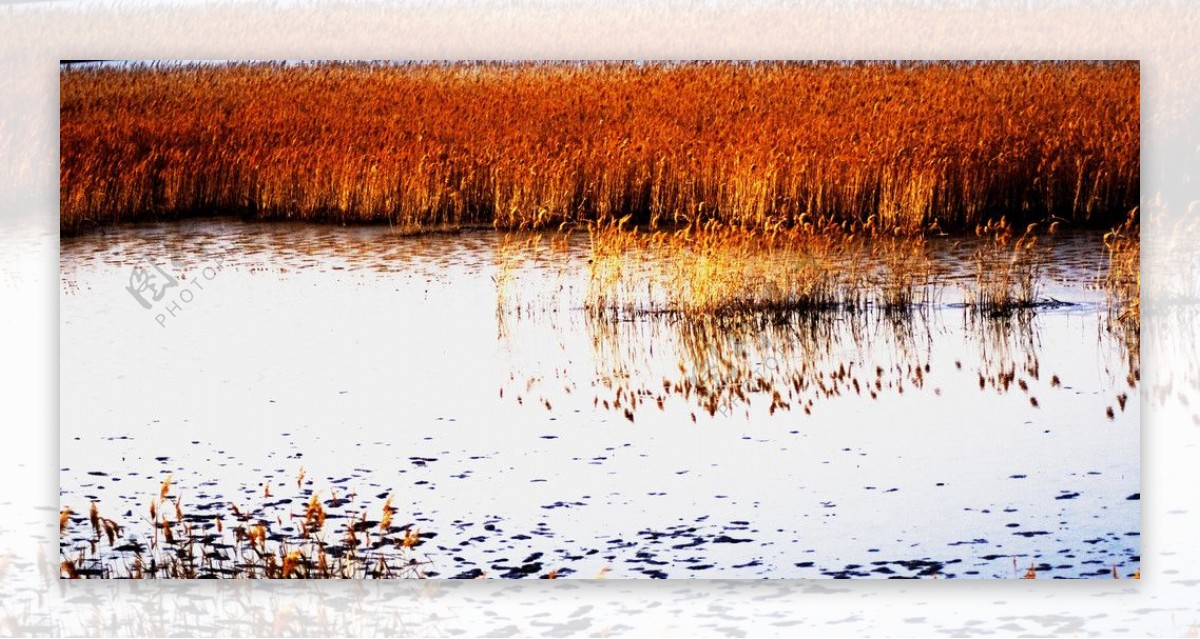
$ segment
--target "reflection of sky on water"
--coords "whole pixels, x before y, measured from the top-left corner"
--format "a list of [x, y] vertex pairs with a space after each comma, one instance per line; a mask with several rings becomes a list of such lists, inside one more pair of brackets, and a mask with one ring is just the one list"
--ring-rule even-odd
[[[141, 512], [167, 472], [192, 503], [253, 500], [264, 480], [291, 484], [302, 464], [316, 488], [351, 487], [364, 494], [393, 490], [404, 517], [440, 535], [425, 547], [441, 577], [546, 553], [545, 567], [569, 567], [586, 576], [610, 565], [613, 577], [896, 575], [1012, 576], [1032, 563], [1057, 576], [1106, 575], [1138, 568], [1138, 394], [1127, 387], [1125, 354], [1104, 331], [1096, 292], [1071, 283], [1096, 272], [1098, 237], [1064, 238], [1056, 250], [1057, 298], [1089, 302], [1079, 308], [1041, 311], [1017, 330], [979, 330], [964, 322], [961, 310], [940, 309], [900, 327], [866, 318], [839, 322], [808, 339], [751, 342], [759, 372], [819, 371], [791, 409], [771, 413], [765, 392], [710, 417], [677, 393], [658, 403], [645, 395], [634, 422], [598, 404], [616, 392], [602, 381], [620, 370], [631, 389], [662, 389], [663, 377], [681, 380], [679, 328], [640, 322], [598, 327], [579, 311], [584, 245], [519, 270], [514, 281], [525, 299], [544, 298], [554, 310], [497, 320], [493, 233], [413, 238], [390, 236], [385, 229], [266, 225], [249, 232], [238, 223], [215, 222], [121, 230], [115, 235], [65, 239], [62, 248], [62, 501], [80, 510], [94, 496], [107, 513]], [[181, 280], [202, 285], [162, 326], [125, 291], [133, 258], [182, 261]], [[1104, 410], [1124, 391], [1128, 404], [1109, 421]], [[831, 393], [833, 372], [844, 365], [855, 371]], [[875, 399], [851, 389], [855, 377], [863, 388], [880, 380]], [[1016, 371], [1007, 391], [997, 390], [999, 374]], [[765, 352], [790, 355], [766, 370]], [[224, 267], [207, 280], [204, 268], [221, 258]]]

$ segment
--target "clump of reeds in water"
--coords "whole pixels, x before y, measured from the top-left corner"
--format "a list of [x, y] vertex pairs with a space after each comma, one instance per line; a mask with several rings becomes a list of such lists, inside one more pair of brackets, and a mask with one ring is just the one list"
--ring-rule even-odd
[[269, 579], [310, 578], [395, 578], [431, 576], [430, 562], [418, 556], [418, 547], [434, 533], [422, 533], [412, 524], [399, 524], [393, 517], [399, 512], [390, 495], [384, 502], [370, 507], [353, 492], [339, 494], [332, 489], [326, 498], [305, 486], [302, 469], [296, 483], [298, 491], [296, 499], [274, 497], [269, 484], [265, 486], [260, 506], [238, 506], [232, 503], [194, 504], [190, 508], [181, 493], [174, 490], [170, 476], [163, 481], [159, 494], [150, 499], [144, 516], [120, 521], [103, 515], [97, 503], [92, 502], [86, 518], [67, 507], [60, 512], [60, 574], [65, 578], [193, 579], [202, 578]]
[[923, 236], [880, 231], [872, 218], [862, 225], [820, 218], [787, 225], [777, 222], [759, 226], [729, 224], [713, 219], [676, 228], [628, 228], [628, 217], [611, 223], [598, 222], [589, 225], [590, 243], [589, 284], [586, 307], [591, 313], [616, 317], [650, 314], [729, 317], [751, 315], [782, 322], [796, 313], [859, 312], [872, 308], [905, 313], [935, 296], [934, 267]]
[[[1040, 304], [1013, 303], [1019, 294], [1008, 292], [1002, 308], [964, 307], [961, 318], [980, 349], [978, 358], [956, 362], [952, 371], [936, 371], [928, 356], [944, 314], [924, 311], [937, 305], [938, 257], [928, 255], [922, 238], [874, 237], [861, 231], [841, 242], [857, 243], [848, 262], [854, 277], [840, 280], [867, 288], [865, 305], [760, 309], [746, 263], [771, 263], [736, 240], [728, 242], [747, 251], [741, 260], [711, 260], [708, 264], [734, 264], [737, 268], [718, 277], [731, 279], [717, 289], [737, 294], [730, 298], [708, 294], [692, 299], [687, 277], [663, 262], [695, 263], [675, 238], [696, 237], [682, 229], [654, 231], [622, 228], [595, 228], [589, 238], [591, 285], [583, 299], [584, 317], [594, 353], [595, 372], [590, 382], [568, 367], [547, 369], [540, 357], [528, 375], [517, 365], [500, 389], [500, 397], [553, 412], [573, 396], [591, 392], [591, 405], [637, 422], [642, 411], [672, 411], [681, 400], [693, 420], [789, 411], [806, 415], [816, 412], [823, 403], [847, 396], [870, 402], [888, 395], [941, 391], [936, 383], [948, 374], [965, 376], [983, 392], [1022, 394], [1033, 408], [1049, 405], [1066, 386], [1056, 371], [1042, 371], [1037, 321]], [[542, 308], [579, 308], [578, 302], [561, 303], [562, 286], [514, 287], [498, 313], [507, 349], [515, 347], [510, 321], [520, 320], [535, 328], [533, 340], [553, 339], [573, 314], [522, 312]], [[970, 256], [966, 271], [990, 264], [980, 253], [997, 256], [1007, 267], [1014, 260], [1012, 243], [1002, 245], [988, 236]], [[1138, 378], [1136, 346], [1105, 330], [1097, 347], [1105, 352], [1129, 352], [1128, 384], [1135, 389]], [[1016, 254], [1016, 262], [1048, 258], [1040, 244], [1034, 252]], [[1126, 407], [1127, 394], [1117, 393], [1109, 418]], [[505, 252], [503, 260], [515, 262], [528, 243]], [[732, 232], [710, 225], [706, 231], [719, 238]], [[1019, 291], [1011, 271], [1000, 280]], [[976, 279], [968, 274], [964, 287], [975, 287]], [[1028, 273], [1036, 264], [1014, 269]], [[878, 242], [873, 251], [864, 237]], [[703, 246], [721, 243], [709, 238]], [[534, 300], [523, 298], [532, 289]]]
[[1110, 307], [1116, 310], [1116, 321], [1134, 324], [1140, 324], [1141, 301], [1140, 296], [1140, 228], [1137, 209], [1133, 209], [1125, 222], [1105, 234], [1103, 239], [1108, 260], [1102, 284], [1108, 295]]
[[[626, 219], [588, 225], [588, 287], [583, 302], [598, 360], [595, 406], [619, 411], [632, 422], [641, 407], [664, 407], [671, 396], [680, 396], [710, 415], [750, 405], [752, 396], [769, 398], [769, 411], [799, 409], [809, 413], [817, 402], [849, 392], [874, 399], [880, 394], [921, 388], [928, 369], [917, 356], [897, 367], [873, 365], [862, 351], [850, 357], [842, 349], [870, 342], [862, 334], [896, 334], [898, 350], [914, 354], [920, 349], [900, 348], [907, 333], [931, 330], [930, 310], [961, 306], [970, 332], [984, 335], [977, 373], [981, 389], [1029, 391], [1040, 374], [1031, 332], [1038, 310], [1073, 303], [1039, 296], [1057, 223], [1030, 224], [1019, 235], [1004, 219], [978, 226], [975, 238], [946, 238], [947, 247], [975, 247], [962, 266], [935, 254], [927, 234], [882, 229], [869, 220], [861, 225], [820, 219], [793, 225], [732, 225], [714, 220], [673, 228], [635, 227]], [[676, 353], [678, 370], [662, 370], [662, 384], [632, 385], [666, 353]], [[956, 275], [965, 303], [941, 306], [941, 294]], [[843, 359], [825, 369], [818, 364], [821, 352], [841, 350]], [[836, 340], [819, 338], [839, 326], [859, 331]], [[630, 351], [647, 342], [659, 357]], [[533, 386], [513, 389], [515, 399], [533, 394]], [[1036, 408], [1040, 400], [1031, 393], [1027, 400]], [[1014, 335], [1027, 336], [1010, 347]], [[1060, 387], [1052, 374], [1049, 389]]]
[[[1020, 236], [1004, 218], [977, 226], [975, 233], [981, 243], [974, 256], [976, 271], [974, 287], [965, 289], [966, 305], [974, 312], [996, 316], [1010, 314], [1014, 311], [1033, 308], [1044, 300], [1039, 300], [1040, 270], [1046, 256], [1039, 251], [1042, 236], [1038, 232], [1039, 224], [1031, 223]], [[1045, 231], [1052, 235], [1054, 231], [1054, 222]]]
[[[1133, 209], [1124, 223], [1105, 234], [1104, 239], [1108, 260], [1102, 283], [1108, 299], [1107, 331], [1121, 340], [1125, 347], [1128, 371], [1126, 382], [1130, 390], [1135, 389], [1141, 379], [1140, 368], [1141, 291], [1140, 264], [1140, 223], [1137, 209]], [[1120, 411], [1125, 409], [1125, 399], [1123, 395], [1116, 398]]]
[[1110, 224], [1139, 201], [1139, 73], [1137, 63], [1036, 62], [954, 63], [552, 63], [142, 65], [64, 70], [61, 75], [61, 230], [67, 232], [123, 222], [233, 213], [259, 219], [386, 223], [413, 230], [483, 223], [506, 229], [539, 228], [632, 216], [632, 223], [678, 225], [713, 217], [734, 225], [797, 224], [803, 217], [862, 222], [873, 215], [881, 228], [920, 229], [935, 221], [946, 229], [963, 229], [1005, 215], [1016, 224], [1051, 214], [1079, 223]]

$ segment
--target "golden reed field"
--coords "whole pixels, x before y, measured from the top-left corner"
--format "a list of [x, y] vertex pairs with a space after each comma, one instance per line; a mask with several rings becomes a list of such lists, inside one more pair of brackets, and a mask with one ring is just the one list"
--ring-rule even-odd
[[61, 229], [65, 234], [116, 223], [219, 214], [346, 223], [388, 223], [411, 230], [485, 224], [507, 229], [553, 227], [589, 220], [612, 221], [629, 215], [633, 224], [673, 226], [708, 220], [758, 228], [818, 219], [865, 223], [897, 231], [966, 228], [1003, 216], [1015, 223], [1056, 219], [1110, 227], [1124, 220], [1139, 198], [1139, 68], [1137, 62], [865, 63], [374, 63], [171, 65], [64, 69], [61, 75]]

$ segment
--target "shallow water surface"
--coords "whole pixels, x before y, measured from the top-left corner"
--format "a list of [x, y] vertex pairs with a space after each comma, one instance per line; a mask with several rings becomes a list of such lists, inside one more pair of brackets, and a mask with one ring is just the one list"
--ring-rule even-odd
[[[1039, 577], [1109, 577], [1139, 570], [1139, 373], [1128, 342], [1108, 330], [1105, 296], [1091, 285], [1105, 260], [1098, 235], [1082, 233], [1057, 237], [1042, 270], [1042, 295], [1071, 304], [1003, 318], [973, 318], [961, 308], [955, 282], [971, 278], [970, 245], [947, 238], [932, 245], [944, 291], [934, 304], [901, 318], [873, 312], [841, 314], [790, 324], [690, 323], [650, 317], [604, 323], [582, 310], [588, 281], [586, 236], [558, 248], [528, 248], [513, 259], [490, 230], [412, 237], [377, 228], [216, 221], [130, 227], [61, 241], [61, 500], [81, 513], [90, 501], [124, 525], [123, 536], [146, 539], [137, 523], [168, 474], [186, 507], [219, 510], [262, 503], [267, 482], [281, 509], [301, 513], [309, 496], [393, 495], [396, 521], [421, 530], [426, 575], [442, 577], [566, 575], [624, 577], [1020, 577], [1032, 566]], [[64, 550], [86, 545], [81, 536], [66, 535]]]

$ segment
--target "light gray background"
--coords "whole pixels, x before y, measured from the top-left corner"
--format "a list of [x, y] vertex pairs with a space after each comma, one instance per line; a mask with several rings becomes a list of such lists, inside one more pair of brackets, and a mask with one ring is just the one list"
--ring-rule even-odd
[[[387, 5], [350, 0], [336, 3], [280, 2], [268, 8], [239, 2], [111, 3], [54, 2], [0, 6], [0, 363], [0, 634], [137, 635], [185, 634], [594, 635], [954, 634], [1183, 635], [1200, 630], [1200, 519], [1197, 515], [1200, 368], [1196, 345], [1199, 251], [1194, 247], [1200, 213], [1200, 139], [1198, 123], [1200, 4], [1135, 2], [1060, 2], [1034, 8], [1032, 4], [891, 2], [595, 3], [502, 2]], [[921, 583], [572, 582], [368, 583], [59, 583], [57, 576], [58, 265], [57, 198], [58, 59], [64, 58], [1122, 58], [1142, 61], [1143, 155], [1143, 577], [1141, 581]]]

